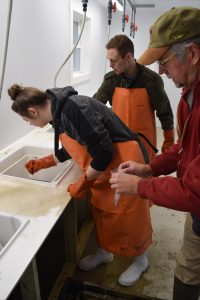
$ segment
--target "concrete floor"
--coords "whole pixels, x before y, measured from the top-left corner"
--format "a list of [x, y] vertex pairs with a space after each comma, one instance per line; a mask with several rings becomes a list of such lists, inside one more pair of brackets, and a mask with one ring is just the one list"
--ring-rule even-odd
[[[74, 278], [98, 284], [104, 287], [111, 288], [130, 295], [139, 296], [148, 296], [151, 298], [163, 299], [168, 300], [172, 299], [173, 278], [176, 254], [181, 246], [183, 230], [186, 214], [181, 212], [174, 211], [169, 209], [154, 206], [151, 208], [151, 212], [153, 231], [153, 245], [148, 249], [149, 266], [148, 270], [142, 276], [138, 282], [133, 287], [123, 287], [118, 284], [118, 277], [129, 265], [133, 261], [131, 259], [123, 257], [115, 256], [113, 262], [100, 266], [94, 270], [85, 272], [78, 269], [75, 270]], [[83, 254], [83, 256], [93, 253], [95, 250], [96, 246], [94, 233], [92, 233]], [[162, 131], [158, 128], [158, 147], [160, 147], [162, 138]]]

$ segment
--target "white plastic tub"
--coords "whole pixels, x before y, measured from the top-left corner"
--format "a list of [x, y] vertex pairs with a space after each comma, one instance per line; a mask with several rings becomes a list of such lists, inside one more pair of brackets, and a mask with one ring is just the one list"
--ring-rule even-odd
[[39, 171], [33, 175], [29, 174], [25, 167], [25, 163], [32, 159], [37, 159], [48, 155], [52, 153], [52, 149], [29, 146], [25, 146], [21, 148], [10, 154], [0, 162], [0, 170], [1, 176], [4, 176], [14, 178], [17, 180], [21, 180], [36, 183], [43, 184], [52, 185], [56, 186], [62, 179], [70, 169], [73, 163], [71, 159], [63, 163], [60, 163], [56, 166], [45, 169]]

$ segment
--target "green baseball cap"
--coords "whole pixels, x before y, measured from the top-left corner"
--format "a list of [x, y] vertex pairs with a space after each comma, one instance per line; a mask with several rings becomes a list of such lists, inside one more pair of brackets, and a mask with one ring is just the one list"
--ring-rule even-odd
[[155, 22], [150, 29], [150, 42], [148, 48], [137, 61], [142, 64], [149, 65], [153, 63], [159, 59], [167, 50], [170, 46], [175, 43], [180, 42], [196, 37], [200, 36], [200, 9], [193, 7], [183, 7], [173, 8], [162, 15]]

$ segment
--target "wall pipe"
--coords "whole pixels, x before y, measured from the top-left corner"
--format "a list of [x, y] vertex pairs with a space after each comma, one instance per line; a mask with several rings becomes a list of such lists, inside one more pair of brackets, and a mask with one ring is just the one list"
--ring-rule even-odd
[[136, 9], [134, 6], [134, 10], [132, 7], [131, 15], [130, 30], [130, 37], [131, 35], [134, 39], [135, 33], [135, 25], [136, 27], [135, 21]]
[[125, 29], [126, 15], [126, 0], [123, 0], [123, 7], [122, 22], [122, 31], [123, 33]]
[[[137, 8], [137, 7], [140, 8], [154, 8], [155, 6], [155, 4], [137, 4], [132, 2], [134, 1], [130, 0], [127, 0], [127, 1], [132, 9], [134, 9], [134, 7]], [[118, 0], [118, 1], [123, 7], [123, 0]]]
[[8, 7], [8, 13], [7, 18], [6, 29], [5, 42], [3, 50], [3, 57], [2, 68], [0, 74], [0, 101], [1, 99], [2, 91], [3, 87], [3, 83], [4, 79], [5, 71], [7, 56], [8, 46], [9, 38], [10, 28], [11, 20], [12, 10], [13, 0], [9, 0]]
[[[136, 7], [145, 8], [151, 8], [155, 7], [155, 4], [135, 4], [131, 1], [133, 0], [127, 0], [127, 1], [130, 6], [132, 11], [132, 15], [131, 17], [132, 21], [134, 17], [134, 24], [135, 22], [135, 17], [136, 11]], [[123, 33], [125, 29], [126, 13], [126, 0], [117, 0], [123, 7], [122, 24], [122, 31]], [[134, 38], [135, 32], [135, 28], [133, 28], [133, 24], [132, 23], [131, 28], [130, 35], [133, 35]], [[134, 25], [135, 27], [135, 24]]]

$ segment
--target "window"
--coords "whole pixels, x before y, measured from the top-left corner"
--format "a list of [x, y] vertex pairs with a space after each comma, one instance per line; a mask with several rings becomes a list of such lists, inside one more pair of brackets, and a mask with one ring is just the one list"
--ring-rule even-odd
[[[90, 51], [91, 33], [91, 18], [87, 17], [86, 18], [85, 25], [82, 34], [81, 38], [73, 54], [72, 66], [71, 71], [71, 84], [74, 84], [90, 79], [90, 59], [91, 55]], [[76, 43], [81, 31], [83, 23], [84, 15], [75, 11], [73, 11], [73, 37], [72, 44], [73, 42], [72, 49]]]
[[[80, 56], [81, 52], [80, 43], [79, 44], [76, 48], [73, 55], [73, 72], [80, 72]], [[73, 47], [77, 41], [78, 38], [80, 33], [80, 26], [79, 22], [75, 21], [73, 21]]]

